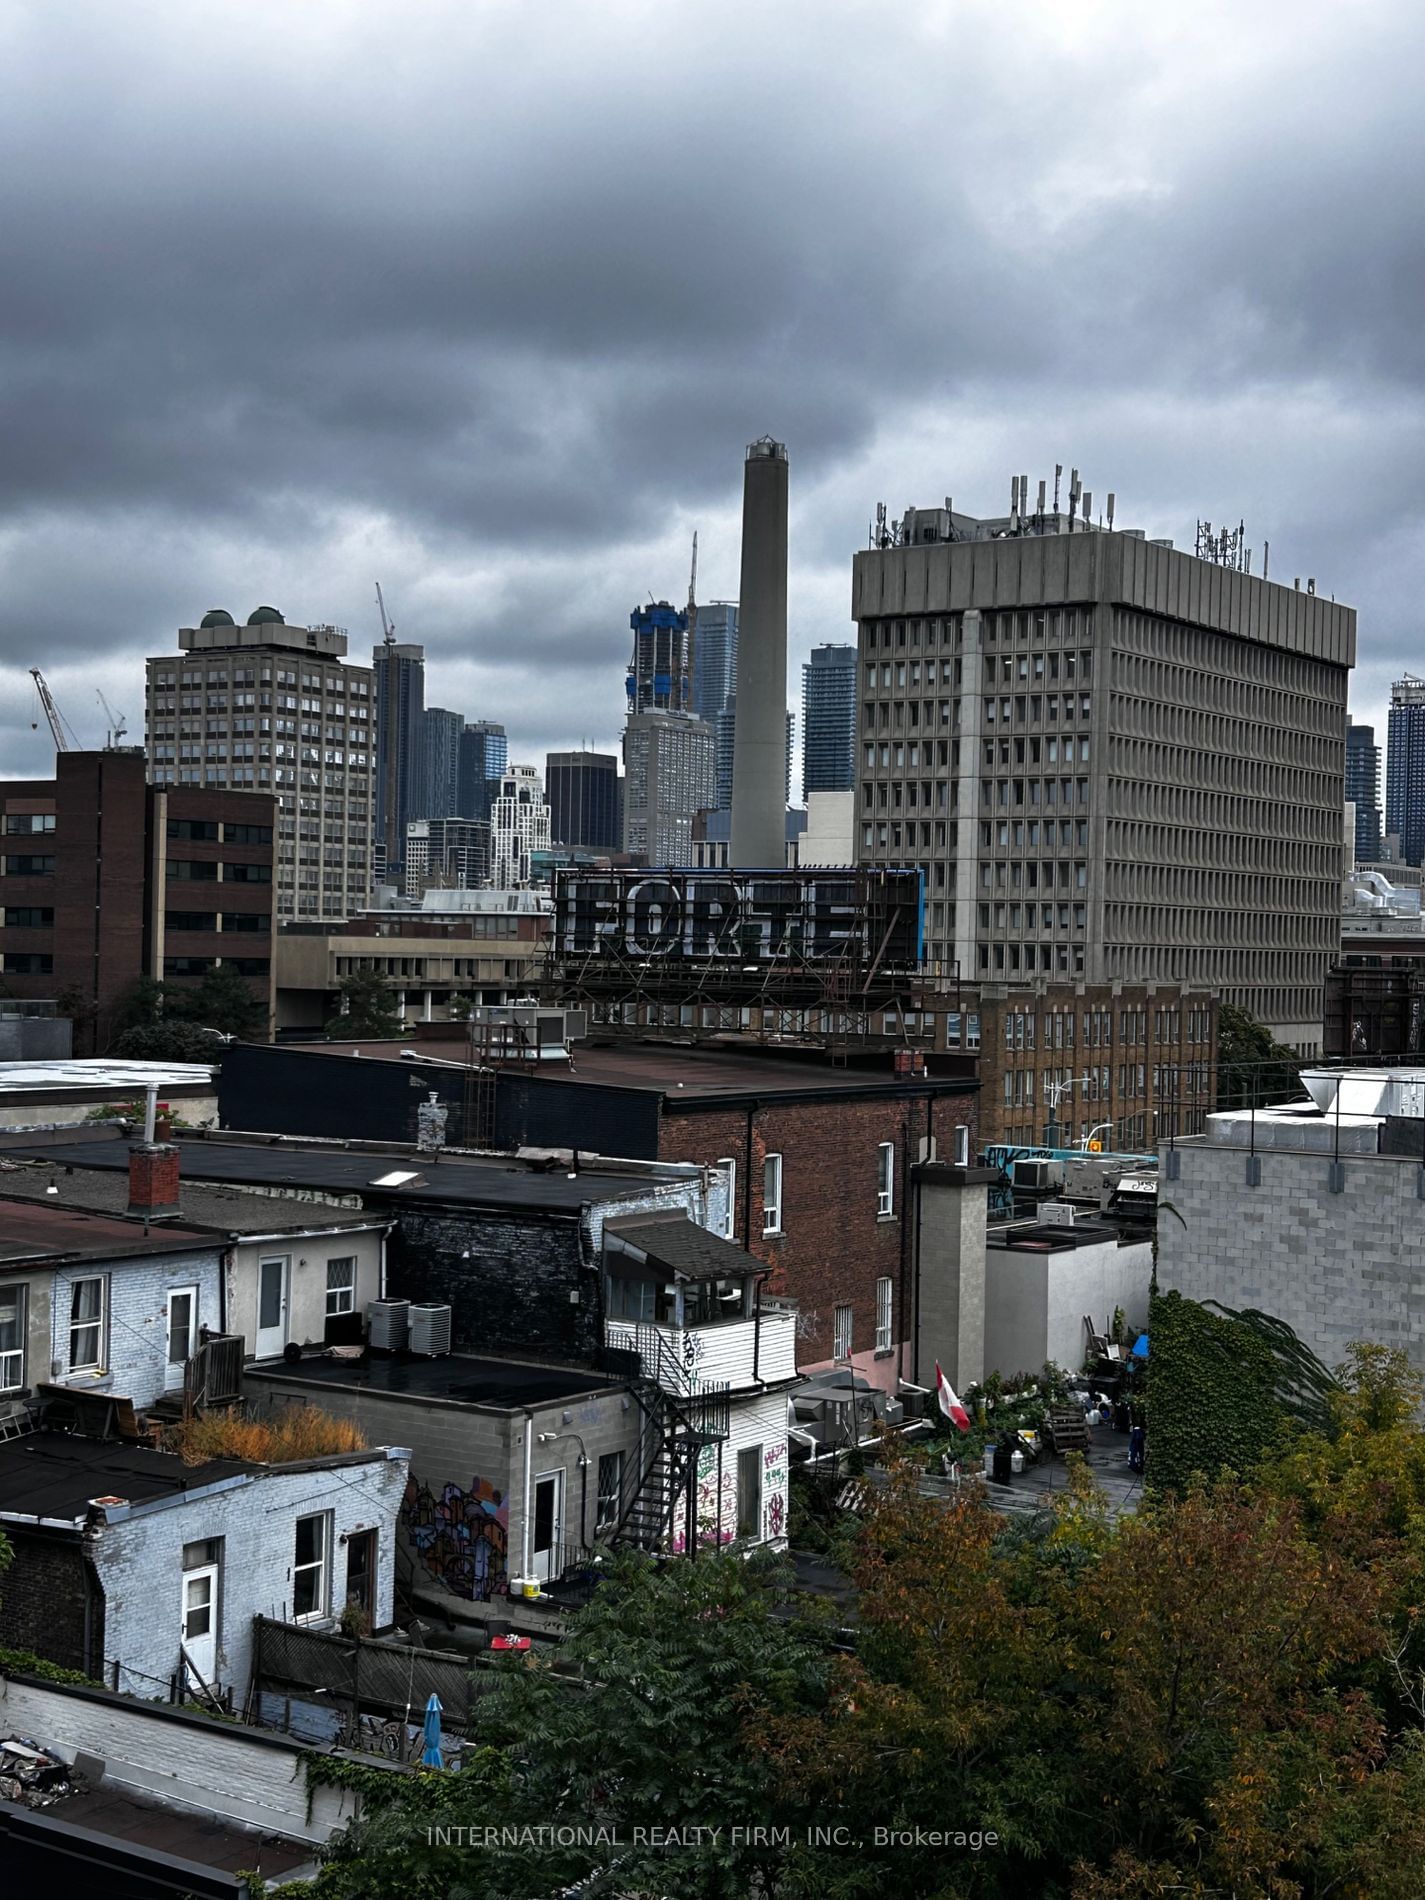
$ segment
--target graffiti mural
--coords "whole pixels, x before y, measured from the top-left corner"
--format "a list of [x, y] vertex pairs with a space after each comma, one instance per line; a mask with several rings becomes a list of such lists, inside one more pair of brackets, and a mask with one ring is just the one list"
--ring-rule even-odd
[[770, 1538], [780, 1538], [785, 1534], [787, 1517], [788, 1454], [784, 1438], [765, 1448], [763, 1479], [765, 1534]]
[[700, 1452], [697, 1487], [697, 1514], [699, 1542], [705, 1546], [729, 1544], [734, 1540], [736, 1521], [736, 1490], [735, 1461], [730, 1465], [725, 1455], [722, 1462], [721, 1487], [719, 1481], [717, 1447], [708, 1445]]
[[448, 1482], [437, 1495], [413, 1476], [408, 1481], [402, 1508], [402, 1522], [424, 1565], [452, 1594], [484, 1602], [507, 1592], [508, 1506], [506, 1495], [483, 1478], [473, 1477], [468, 1491]]

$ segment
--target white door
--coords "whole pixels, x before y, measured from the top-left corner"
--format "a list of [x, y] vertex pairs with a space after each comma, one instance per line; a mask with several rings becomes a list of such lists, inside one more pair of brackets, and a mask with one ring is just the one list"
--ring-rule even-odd
[[186, 1659], [209, 1687], [214, 1686], [217, 1650], [218, 1565], [211, 1564], [184, 1571], [182, 1586], [182, 1645]]
[[558, 1577], [562, 1567], [562, 1525], [564, 1472], [561, 1470], [536, 1477], [533, 1493], [532, 1563], [534, 1576], [541, 1581], [548, 1581]]
[[186, 1363], [197, 1348], [199, 1288], [192, 1285], [170, 1288], [167, 1302], [165, 1390], [172, 1390], [183, 1386]]
[[287, 1342], [288, 1286], [288, 1260], [284, 1257], [260, 1259], [258, 1267], [257, 1323], [254, 1350], [258, 1359], [280, 1357]]

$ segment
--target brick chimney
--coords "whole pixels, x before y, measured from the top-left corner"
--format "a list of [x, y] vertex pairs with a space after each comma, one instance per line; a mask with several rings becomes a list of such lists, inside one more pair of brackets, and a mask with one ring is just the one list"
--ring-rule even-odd
[[179, 1149], [175, 1144], [138, 1141], [129, 1146], [129, 1213], [152, 1219], [171, 1217], [180, 1214], [180, 1188]]

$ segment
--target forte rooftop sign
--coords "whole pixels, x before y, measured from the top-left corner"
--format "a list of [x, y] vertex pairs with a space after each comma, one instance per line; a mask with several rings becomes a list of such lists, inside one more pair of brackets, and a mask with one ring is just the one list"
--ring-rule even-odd
[[553, 949], [561, 957], [688, 960], [756, 965], [781, 961], [839, 961], [902, 968], [919, 963], [922, 946], [922, 885], [918, 870], [763, 872], [673, 870], [559, 874], [556, 881]]

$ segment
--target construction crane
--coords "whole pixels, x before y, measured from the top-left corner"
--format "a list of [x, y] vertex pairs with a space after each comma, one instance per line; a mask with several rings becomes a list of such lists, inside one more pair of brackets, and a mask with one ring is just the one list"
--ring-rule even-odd
[[100, 688], [96, 688], [96, 695], [109, 722], [107, 741], [107, 749], [117, 748], [127, 734], [127, 721], [124, 715], [115, 712]]
[[[35, 684], [40, 704], [52, 735], [57, 753], [80, 749], [77, 740], [59, 710], [41, 670], [33, 667], [30, 671]], [[38, 730], [38, 719], [31, 719], [32, 730]]]
[[[687, 677], [685, 695], [691, 692], [692, 683], [695, 675], [697, 610], [695, 597], [698, 548], [698, 535], [696, 529], [693, 535], [691, 568], [686, 615], [687, 625], [686, 657]], [[682, 710], [687, 711], [691, 709], [685, 700]]]
[[399, 747], [399, 714], [400, 696], [395, 675], [395, 626], [388, 620], [381, 586], [378, 580], [375, 585], [385, 650], [385, 673], [377, 675], [378, 699], [378, 745], [382, 768], [379, 790], [386, 877], [390, 879], [394, 866], [403, 859], [402, 840], [398, 834], [400, 766]]

